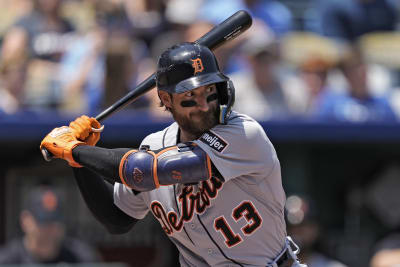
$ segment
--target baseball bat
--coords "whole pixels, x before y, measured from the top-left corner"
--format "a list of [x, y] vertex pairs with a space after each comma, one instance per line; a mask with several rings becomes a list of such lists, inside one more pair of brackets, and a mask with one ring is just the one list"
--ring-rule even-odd
[[[205, 46], [212, 50], [214, 50], [228, 41], [233, 39], [248, 29], [252, 23], [252, 18], [246, 11], [240, 10], [219, 24], [213, 27], [211, 30], [194, 42]], [[97, 121], [102, 121], [123, 108], [127, 106], [156, 86], [156, 74], [154, 73], [123, 97], [96, 116]], [[46, 161], [50, 161], [52, 157], [50, 152], [43, 148], [41, 151], [43, 156]]]

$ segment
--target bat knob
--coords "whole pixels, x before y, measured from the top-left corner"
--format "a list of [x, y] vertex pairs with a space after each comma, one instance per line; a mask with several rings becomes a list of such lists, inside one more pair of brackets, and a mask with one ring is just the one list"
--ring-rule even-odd
[[52, 155], [46, 148], [42, 148], [41, 151], [42, 154], [44, 159], [49, 162], [52, 160]]

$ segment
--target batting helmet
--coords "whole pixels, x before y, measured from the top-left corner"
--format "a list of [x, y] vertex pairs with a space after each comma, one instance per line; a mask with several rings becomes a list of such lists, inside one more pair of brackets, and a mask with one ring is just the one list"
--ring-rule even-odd
[[234, 102], [234, 88], [232, 83], [228, 77], [221, 73], [215, 56], [210, 49], [202, 45], [186, 42], [174, 46], [163, 52], [158, 61], [158, 69], [156, 75], [156, 84], [158, 89], [170, 93], [181, 93], [192, 90], [199, 87], [211, 84], [216, 84], [220, 107], [220, 123], [225, 124], [229, 115]]

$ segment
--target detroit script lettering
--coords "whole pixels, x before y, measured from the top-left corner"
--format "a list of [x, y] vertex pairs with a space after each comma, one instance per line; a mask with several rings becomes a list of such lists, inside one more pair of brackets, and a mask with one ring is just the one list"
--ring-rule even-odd
[[202, 214], [211, 204], [210, 200], [216, 198], [219, 190], [222, 188], [222, 182], [216, 178], [212, 176], [209, 180], [201, 182], [198, 192], [197, 191], [194, 195], [192, 186], [185, 186], [179, 196], [179, 201], [181, 205], [181, 213], [180, 217], [175, 211], [171, 211], [167, 214], [162, 204], [158, 201], [153, 201], [151, 204], [151, 209], [154, 215], [159, 221], [161, 223], [162, 227], [166, 234], [171, 235], [175, 231], [181, 231], [183, 227], [184, 222], [190, 222], [195, 212], [197, 214]]

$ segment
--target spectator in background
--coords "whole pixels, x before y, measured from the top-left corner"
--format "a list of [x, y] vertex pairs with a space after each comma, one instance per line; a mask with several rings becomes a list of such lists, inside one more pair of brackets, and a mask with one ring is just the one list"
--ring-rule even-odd
[[391, 267], [400, 266], [400, 233], [393, 233], [388, 235], [379, 241], [375, 246], [373, 254], [370, 261], [370, 267]]
[[328, 75], [333, 66], [329, 60], [321, 56], [315, 55], [304, 59], [304, 61], [299, 64], [294, 75], [284, 81], [283, 85], [286, 91], [288, 91], [291, 96], [292, 102], [291, 100], [292, 111], [296, 116], [305, 118], [310, 117], [320, 109], [321, 100], [327, 97], [331, 94], [331, 89], [328, 84]]
[[[27, 65], [27, 61], [26, 54], [22, 53], [18, 57], [16, 56], [3, 59], [0, 63], [0, 113], [7, 114], [7, 115], [14, 114], [20, 111], [25, 109], [25, 103], [23, 102], [25, 91], [26, 73]], [[20, 38], [24, 38], [24, 36], [20, 34]]]
[[235, 105], [235, 109], [239, 112], [247, 114], [258, 120], [279, 119], [290, 117], [292, 112], [291, 108], [290, 97], [282, 87], [279, 75], [280, 63], [280, 59], [278, 51], [278, 45], [276, 41], [274, 33], [265, 25], [263, 21], [255, 20], [254, 26], [250, 29], [246, 39], [241, 47], [241, 51], [249, 67], [230, 76], [235, 85], [237, 95]]
[[331, 71], [338, 61], [340, 48], [337, 44], [330, 39], [311, 33], [293, 33], [282, 39], [280, 43], [280, 51], [282, 59], [286, 64], [287, 73], [282, 79], [282, 85], [284, 89], [290, 97], [291, 109], [295, 116], [305, 118], [311, 117], [319, 108], [321, 100], [331, 93], [332, 89], [328, 81], [328, 77], [332, 74]]
[[[169, 30], [161, 32], [156, 36], [153, 36], [153, 40], [150, 46], [152, 58], [156, 62], [161, 53], [170, 47], [178, 43], [185, 41], [195, 41], [195, 36], [186, 36], [189, 28], [199, 20], [198, 15], [200, 9], [203, 2], [202, 0], [193, 0], [189, 1], [183, 0], [170, 0], [166, 2], [165, 17], [167, 24], [166, 28]], [[200, 32], [195, 34], [196, 36], [203, 34], [203, 31], [207, 31], [213, 25], [207, 22], [202, 25], [206, 28]]]
[[[399, 19], [399, 2], [394, 0], [314, 0], [311, 4], [309, 10], [305, 12], [306, 29], [313, 31], [325, 36], [339, 40], [347, 45], [351, 45], [357, 50], [360, 43], [363, 39], [361, 37], [370, 36], [369, 41], [373, 36], [377, 36], [383, 32], [389, 33], [397, 30]], [[366, 55], [369, 59], [373, 59], [368, 63], [373, 63], [377, 58], [374, 53], [381, 55], [378, 64], [382, 64], [382, 62], [389, 62], [396, 57], [391, 57], [389, 50], [382, 54], [380, 51], [385, 44], [379, 44], [379, 37], [373, 41], [378, 48], [376, 52], [371, 51], [366, 51]], [[376, 64], [374, 68], [368, 67], [368, 78], [369, 82], [379, 80], [381, 74], [389, 76], [389, 69], [381, 65], [377, 66]], [[391, 75], [399, 75], [396, 69]], [[392, 81], [392, 85], [396, 85], [396, 81]], [[369, 88], [375, 92], [377, 88]], [[396, 107], [398, 103], [392, 103]], [[394, 37], [388, 36], [389, 40]]]
[[321, 228], [316, 218], [316, 210], [306, 198], [295, 195], [292, 195], [287, 198], [285, 209], [288, 234], [301, 248], [299, 257], [302, 261], [307, 262], [308, 267], [346, 267], [345, 265], [333, 259], [322, 253], [319, 245], [320, 239]]
[[[61, 0], [34, 0], [34, 9], [28, 14], [22, 17], [9, 29], [4, 37], [4, 41], [1, 51], [1, 61], [6, 62], [13, 62], [12, 57], [17, 56], [28, 51], [29, 60], [27, 69], [28, 73], [28, 77], [25, 96], [30, 105], [41, 107], [57, 107], [61, 96], [59, 95], [55, 72], [57, 68], [60, 58], [64, 51], [65, 45], [70, 38], [74, 28], [69, 21], [61, 17], [60, 12]], [[21, 38], [22, 33], [25, 37]]]
[[66, 50], [60, 61], [60, 66], [58, 74], [63, 95], [61, 109], [64, 112], [72, 113], [81, 111], [91, 114], [95, 113], [100, 107], [102, 96], [104, 92], [105, 54], [107, 33], [105, 28], [97, 25], [85, 33], [80, 34], [80, 36], [66, 46]]
[[379, 31], [394, 31], [398, 20], [398, 10], [394, 0], [317, 0], [317, 3], [313, 3], [313, 11], [306, 13], [311, 13], [316, 18], [315, 21], [309, 30], [315, 31], [325, 36], [345, 40], [343, 41], [354, 42], [359, 37], [364, 34]]
[[[74, 113], [83, 112], [94, 115], [110, 105], [125, 95], [141, 81], [139, 76], [141, 61], [148, 53], [145, 44], [135, 38], [131, 24], [126, 15], [115, 18], [112, 17], [117, 14], [124, 13], [124, 5], [117, 3], [106, 5], [100, 1], [96, 7], [97, 16], [96, 25], [87, 32], [82, 34], [68, 45], [65, 53], [61, 59], [59, 73], [63, 95], [63, 112]], [[137, 109], [147, 107], [149, 101], [144, 97], [135, 102], [132, 106]]]
[[129, 0], [122, 0], [123, 7], [132, 27], [135, 37], [145, 41], [148, 46], [154, 39], [157, 36], [165, 30], [167, 25], [164, 14], [166, 6], [170, 0], [167, 1], [163, 0], [137, 0], [133, 1]]
[[0, 6], [2, 7], [0, 10], [0, 36], [2, 37], [9, 28], [18, 18], [27, 14], [32, 11], [33, 5], [32, 0], [0, 0]]
[[26, 199], [24, 207], [20, 215], [20, 223], [24, 236], [20, 239], [15, 239], [0, 249], [0, 264], [32, 264], [55, 263], [79, 263], [100, 262], [99, 254], [86, 244], [78, 240], [66, 237], [65, 232], [65, 227], [61, 200], [56, 192], [53, 188], [46, 186], [41, 186], [31, 191]]
[[347, 82], [348, 86], [344, 92], [339, 92], [335, 94], [330, 94], [321, 100], [321, 104], [315, 115], [317, 118], [356, 122], [376, 121], [382, 121], [393, 122], [397, 120], [396, 116], [389, 103], [388, 99], [384, 96], [375, 96], [372, 94], [367, 82], [367, 65], [364, 60], [360, 51], [350, 48], [348, 53], [345, 53], [344, 57], [339, 64], [339, 68], [342, 72]]

